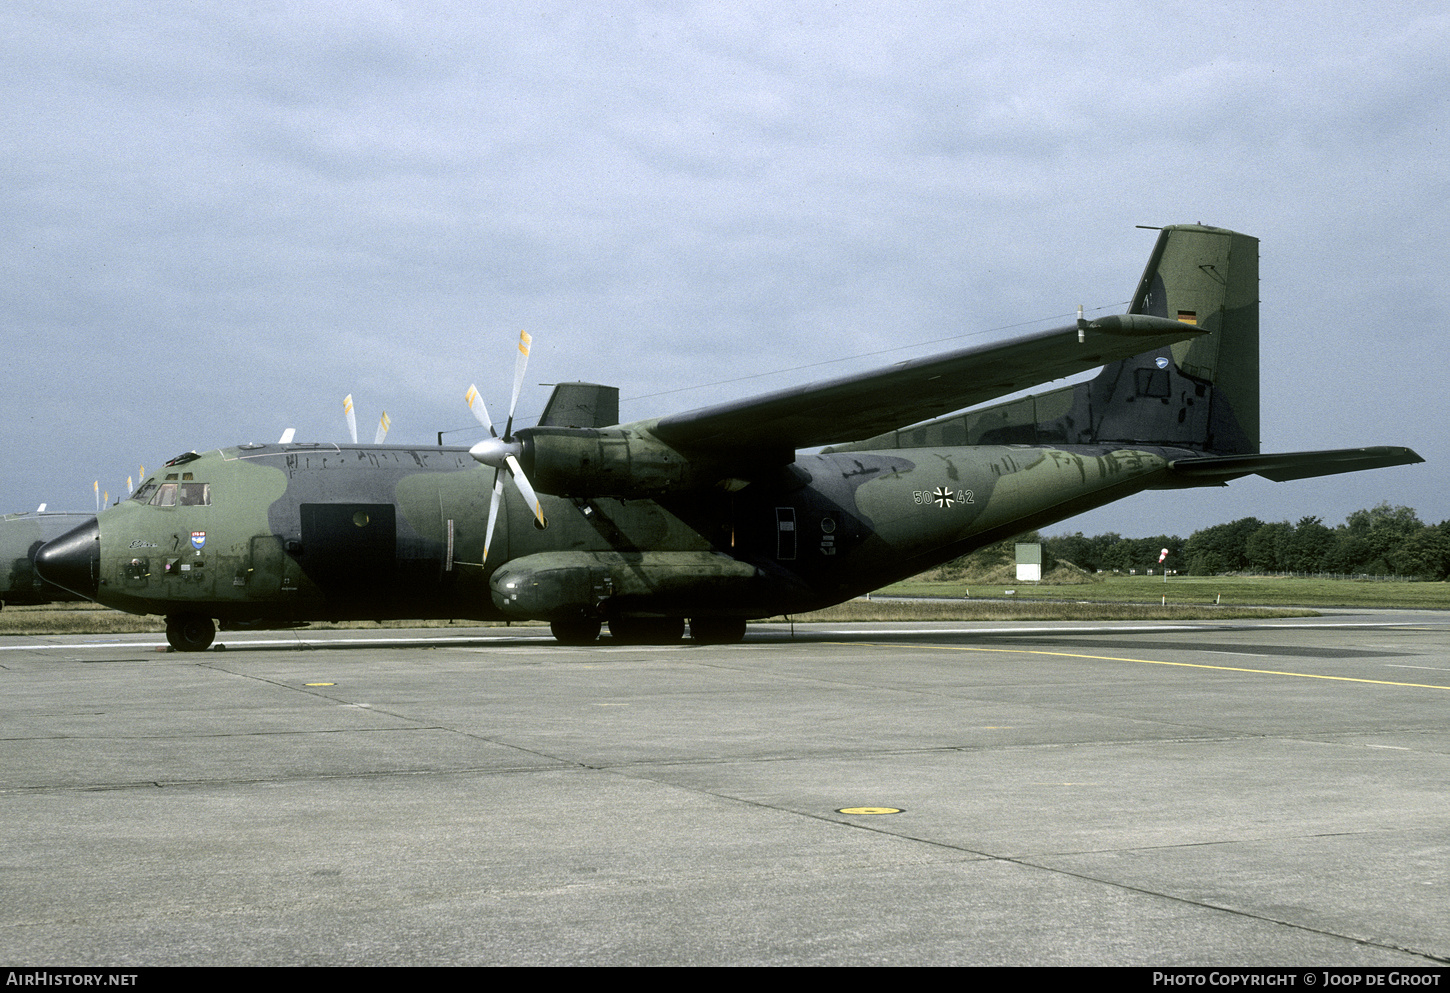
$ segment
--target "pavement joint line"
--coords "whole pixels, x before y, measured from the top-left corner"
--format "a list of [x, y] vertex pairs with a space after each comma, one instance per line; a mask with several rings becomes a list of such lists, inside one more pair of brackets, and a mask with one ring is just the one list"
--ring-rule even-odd
[[1099, 883], [1113, 888], [1201, 908], [1251, 920], [1256, 920], [1294, 930], [1340, 940], [1367, 947], [1380, 948], [1416, 956], [1435, 963], [1450, 963], [1450, 958], [1439, 957], [1422, 949], [1417, 949], [1324, 929], [1206, 901], [1180, 896], [1126, 883], [1103, 879], [1080, 872], [1040, 865], [1024, 858], [1003, 858], [1002, 861], [1057, 873], [1081, 880]]
[[[979, 860], [1015, 865], [1025, 869], [1065, 876], [1123, 891], [1131, 892], [1246, 919], [1259, 921], [1368, 947], [1381, 948], [1413, 955], [1438, 963], [1450, 962], [1423, 950], [1410, 948], [1305, 925], [1210, 902], [1195, 899], [1033, 861], [1043, 855], [1030, 857], [993, 854], [964, 846], [915, 836], [889, 829], [902, 823], [894, 820], [888, 825], [873, 821], [868, 823], [841, 819], [817, 812], [789, 808], [756, 800], [675, 784], [665, 784], [725, 801], [810, 819], [974, 857]], [[1242, 844], [1238, 839], [1210, 844]]]

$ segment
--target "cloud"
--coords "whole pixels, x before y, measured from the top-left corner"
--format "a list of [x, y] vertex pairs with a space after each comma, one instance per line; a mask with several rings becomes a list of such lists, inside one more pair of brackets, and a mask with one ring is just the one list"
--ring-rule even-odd
[[[340, 396], [353, 391], [364, 414], [386, 406], [398, 441], [429, 442], [438, 430], [471, 424], [460, 397], [471, 379], [496, 398], [508, 392], [511, 344], [521, 326], [536, 332], [535, 380], [590, 379], [621, 384], [628, 416], [647, 416], [897, 359], [881, 349], [1000, 334], [1086, 306], [1111, 307], [1128, 298], [1152, 239], [1131, 226], [1202, 220], [1262, 237], [1267, 433], [1278, 448], [1402, 442], [1444, 456], [1440, 393], [1449, 368], [1435, 336], [1445, 300], [1447, 18], [1432, 4], [1374, 8], [1230, 5], [1208, 20], [1190, 4], [1107, 3], [1069, 14], [1050, 7], [791, 3], [527, 4], [488, 7], [438, 2], [335, 4], [15, 4], [0, 14], [7, 65], [1, 230], [14, 249], [0, 260], [0, 324], [8, 359], [3, 508], [88, 501], [91, 479], [188, 448], [272, 438], [291, 425], [305, 438], [341, 438]], [[1335, 520], [1391, 485], [1429, 521], [1450, 517], [1443, 471], [1433, 465], [1260, 494]], [[1175, 506], [1212, 524], [1238, 505], [1216, 493], [1178, 497]]]

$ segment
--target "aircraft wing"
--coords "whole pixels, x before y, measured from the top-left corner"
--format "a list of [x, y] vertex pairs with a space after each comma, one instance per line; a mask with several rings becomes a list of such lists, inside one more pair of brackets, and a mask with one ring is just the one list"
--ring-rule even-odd
[[933, 357], [902, 362], [882, 370], [828, 380], [636, 424], [681, 451], [805, 448], [862, 439], [1206, 333], [1207, 329], [1164, 318], [1136, 315], [1116, 315], [991, 345], [964, 349]]

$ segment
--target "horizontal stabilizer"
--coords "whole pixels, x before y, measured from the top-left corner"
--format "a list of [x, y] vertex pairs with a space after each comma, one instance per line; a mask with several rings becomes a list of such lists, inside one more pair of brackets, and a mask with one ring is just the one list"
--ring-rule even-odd
[[1416, 452], [1406, 447], [1381, 446], [1363, 448], [1272, 454], [1235, 455], [1180, 459], [1171, 463], [1170, 472], [1188, 485], [1212, 485], [1253, 474], [1278, 482], [1370, 469], [1419, 463], [1425, 461]]

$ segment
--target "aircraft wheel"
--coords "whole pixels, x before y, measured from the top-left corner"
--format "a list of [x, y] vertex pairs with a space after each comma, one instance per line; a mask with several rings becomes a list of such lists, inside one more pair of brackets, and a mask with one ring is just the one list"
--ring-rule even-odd
[[746, 632], [746, 622], [744, 618], [726, 617], [702, 617], [690, 619], [690, 633], [695, 642], [703, 644], [732, 644], [742, 641]]
[[553, 636], [560, 644], [573, 646], [593, 644], [598, 638], [603, 624], [597, 619], [576, 617], [552, 621], [550, 625]]
[[669, 644], [681, 641], [684, 633], [684, 618], [670, 618], [620, 617], [609, 620], [610, 635], [617, 642], [631, 644]]
[[173, 650], [183, 652], [196, 652], [203, 651], [210, 647], [215, 636], [215, 626], [210, 618], [196, 614], [178, 614], [167, 616], [167, 639]]

